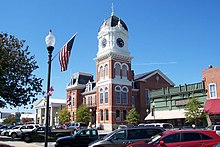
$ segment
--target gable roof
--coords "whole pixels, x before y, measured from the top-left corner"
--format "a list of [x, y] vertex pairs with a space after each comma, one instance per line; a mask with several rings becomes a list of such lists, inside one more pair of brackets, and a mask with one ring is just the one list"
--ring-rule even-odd
[[156, 74], [159, 74], [162, 78], [163, 76], [163, 79], [167, 81], [170, 85], [174, 86], [175, 84], [164, 74], [158, 69], [156, 70], [140, 74], [135, 75], [134, 77], [134, 81], [144, 81]]

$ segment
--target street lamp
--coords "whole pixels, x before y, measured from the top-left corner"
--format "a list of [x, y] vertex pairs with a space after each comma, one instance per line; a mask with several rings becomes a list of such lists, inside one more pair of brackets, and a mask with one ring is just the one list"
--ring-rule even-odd
[[54, 49], [55, 39], [56, 38], [52, 35], [52, 31], [50, 29], [49, 35], [46, 36], [45, 41], [47, 46], [48, 54], [48, 77], [47, 86], [46, 101], [46, 117], [45, 132], [45, 147], [47, 147], [48, 139], [49, 122], [49, 96], [50, 84], [51, 68], [51, 63], [52, 53]]

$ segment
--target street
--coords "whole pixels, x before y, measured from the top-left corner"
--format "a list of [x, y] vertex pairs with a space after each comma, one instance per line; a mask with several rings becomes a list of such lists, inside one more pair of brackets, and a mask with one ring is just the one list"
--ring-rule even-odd
[[[4, 145], [10, 145], [12, 147], [42, 147], [44, 146], [44, 142], [39, 142], [27, 143], [23, 141], [22, 142], [19, 138], [17, 139], [12, 139], [11, 137], [1, 136], [0, 137], [0, 147], [2, 147], [4, 143]], [[54, 147], [55, 142], [53, 141], [54, 142], [49, 142], [48, 145], [48, 147]]]

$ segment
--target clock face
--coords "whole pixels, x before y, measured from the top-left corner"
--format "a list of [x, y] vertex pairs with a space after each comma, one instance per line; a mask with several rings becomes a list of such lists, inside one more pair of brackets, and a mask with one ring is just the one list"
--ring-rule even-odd
[[124, 41], [120, 38], [118, 38], [116, 42], [119, 47], [123, 47], [124, 45]]
[[107, 43], [107, 40], [104, 38], [103, 38], [101, 43], [103, 48], [105, 48]]

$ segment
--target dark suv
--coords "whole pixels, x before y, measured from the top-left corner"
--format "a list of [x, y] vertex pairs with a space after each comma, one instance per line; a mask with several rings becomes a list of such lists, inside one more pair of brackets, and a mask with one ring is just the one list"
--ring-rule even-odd
[[147, 138], [151, 138], [153, 136], [157, 134], [165, 131], [165, 129], [160, 127], [138, 127], [136, 128], [129, 128], [119, 129], [112, 132], [107, 135], [101, 140], [96, 141], [89, 144], [90, 147], [107, 146], [117, 146], [115, 145], [122, 147], [127, 147], [125, 146], [131, 143], [139, 141], [143, 141], [147, 139]]

